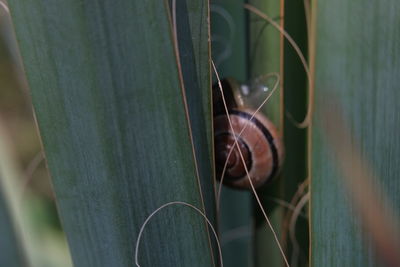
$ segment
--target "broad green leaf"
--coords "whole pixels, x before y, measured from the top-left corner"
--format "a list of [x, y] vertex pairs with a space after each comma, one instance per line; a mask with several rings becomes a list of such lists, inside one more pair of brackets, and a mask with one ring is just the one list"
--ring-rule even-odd
[[[146, 217], [158, 207], [170, 201], [186, 201], [202, 209], [205, 205], [202, 201], [191, 139], [174, 50], [169, 6], [166, 1], [119, 1], [83, 2], [76, 0], [50, 3], [43, 1], [9, 1], [25, 67], [32, 93], [32, 98], [55, 191], [60, 215], [69, 243], [73, 260], [75, 266], [133, 266], [136, 237]], [[175, 206], [161, 211], [149, 224], [145, 230], [139, 252], [139, 263], [143, 266], [212, 266], [210, 240], [204, 219], [200, 215], [185, 207]], [[212, 182], [210, 168], [204, 160], [209, 154], [208, 148], [203, 152], [195, 151], [202, 154], [201, 176], [209, 178], [208, 183]], [[191, 73], [198, 71], [210, 72], [203, 53], [198, 55], [201, 66], [184, 66], [192, 69]], [[192, 126], [194, 137], [207, 134], [207, 125], [203, 128]], [[207, 83], [202, 75], [201, 85], [191, 84], [195, 90], [203, 90]], [[189, 116], [203, 116], [203, 112], [196, 109]], [[198, 142], [207, 145], [207, 141], [194, 139], [194, 148]], [[194, 44], [186, 40], [178, 46]], [[212, 202], [207, 191], [207, 203]], [[207, 23], [200, 26], [206, 30]]]
[[[364, 231], [367, 222], [360, 215], [360, 205], [354, 205], [352, 191], [345, 179], [352, 179], [344, 175], [339, 163], [342, 159], [336, 156], [327, 132], [322, 125], [331, 125], [332, 129], [347, 129], [347, 134], [352, 136], [352, 142], [346, 154], [353, 156], [359, 154], [363, 159], [363, 166], [371, 171], [367, 174], [375, 176], [373, 183], [377, 188], [376, 201], [387, 198], [392, 207], [392, 215], [396, 217], [400, 215], [400, 184], [398, 179], [400, 172], [400, 143], [397, 131], [400, 124], [400, 94], [398, 82], [400, 70], [400, 34], [399, 27], [400, 2], [394, 0], [380, 1], [333, 1], [317, 0], [317, 13], [315, 43], [316, 47], [315, 70], [315, 104], [313, 134], [312, 164], [311, 259], [313, 266], [382, 266], [382, 262], [377, 260], [376, 245], [371, 237], [372, 232]], [[335, 125], [326, 116], [327, 112], [338, 117], [339, 124]], [[362, 186], [354, 183], [353, 187]], [[327, 106], [334, 107], [327, 110]]]

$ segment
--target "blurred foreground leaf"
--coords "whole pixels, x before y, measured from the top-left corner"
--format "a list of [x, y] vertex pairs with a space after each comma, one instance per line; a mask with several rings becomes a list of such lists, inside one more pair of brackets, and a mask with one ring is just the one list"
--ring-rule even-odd
[[[398, 177], [400, 176], [400, 144], [398, 132], [400, 124], [400, 95], [398, 78], [400, 71], [400, 36], [399, 25], [400, 4], [397, 0], [377, 1], [333, 1], [317, 0], [317, 19], [314, 23], [316, 51], [315, 64], [315, 102], [312, 157], [311, 236], [312, 248], [311, 259], [313, 266], [382, 266], [375, 251], [377, 245], [371, 237], [374, 233], [369, 232], [366, 219], [359, 216], [366, 207], [353, 205], [354, 189], [364, 186], [363, 177], [359, 177], [358, 183], [354, 183], [355, 179], [344, 174], [341, 165], [353, 163], [347, 161], [352, 159], [355, 169], [358, 156], [363, 158], [362, 163], [369, 176], [374, 177], [372, 181], [376, 191], [375, 199], [380, 202], [387, 198], [392, 208], [392, 217], [398, 217], [400, 213], [400, 185]], [[336, 155], [322, 128], [324, 124], [333, 129], [345, 128], [352, 140], [344, 157]], [[334, 121], [323, 114], [344, 115], [337, 120], [341, 125], [333, 125]], [[336, 142], [344, 141], [338, 136]], [[387, 221], [391, 218], [380, 218]], [[342, 179], [352, 179], [350, 182]]]

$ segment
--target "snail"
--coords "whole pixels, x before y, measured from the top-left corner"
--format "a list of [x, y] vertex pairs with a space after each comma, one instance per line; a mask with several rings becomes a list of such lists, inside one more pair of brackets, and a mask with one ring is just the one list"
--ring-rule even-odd
[[[252, 182], [256, 189], [268, 183], [276, 177], [282, 165], [284, 154], [284, 149], [282, 141], [277, 129], [269, 119], [259, 112], [254, 114], [255, 110], [248, 106], [247, 96], [244, 93], [248, 94], [250, 86], [242, 85], [232, 79], [224, 79], [221, 82], [229, 115], [235, 134]], [[235, 145], [235, 138], [231, 130], [224, 106], [220, 90], [218, 84], [213, 85], [213, 106], [214, 128], [214, 146], [216, 173], [219, 180], [223, 172], [224, 165], [226, 164], [226, 169], [224, 174], [223, 183], [229, 186], [241, 189], [249, 189], [251, 188], [239, 151]], [[235, 146], [227, 160], [230, 151], [233, 146]], [[246, 127], [242, 133], [240, 133], [244, 127]]]

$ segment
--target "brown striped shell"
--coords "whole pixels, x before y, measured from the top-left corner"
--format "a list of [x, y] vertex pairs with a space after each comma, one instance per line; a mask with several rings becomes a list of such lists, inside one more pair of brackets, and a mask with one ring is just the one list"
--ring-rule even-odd
[[[266, 118], [263, 114], [258, 113], [251, 119], [254, 110], [243, 105], [242, 97], [238, 89], [238, 84], [233, 80], [224, 79], [222, 84], [232, 126], [235, 134], [246, 166], [253, 184], [256, 188], [261, 186], [272, 180], [278, 173], [282, 164], [284, 151], [283, 144], [276, 128], [271, 121]], [[232, 151], [227, 161], [228, 155], [235, 143], [235, 139], [230, 126], [223, 104], [218, 84], [213, 88], [214, 122], [214, 147], [216, 171], [217, 179], [221, 178], [225, 164], [226, 164], [223, 180], [224, 184], [238, 188], [247, 189], [251, 188], [239, 151], [236, 146]], [[240, 133], [244, 127], [246, 127], [242, 133]]]

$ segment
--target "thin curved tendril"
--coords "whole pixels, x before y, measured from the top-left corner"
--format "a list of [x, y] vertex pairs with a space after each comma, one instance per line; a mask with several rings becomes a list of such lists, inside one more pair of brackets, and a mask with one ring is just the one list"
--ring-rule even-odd
[[[297, 207], [299, 199], [307, 193], [302, 194], [306, 189], [309, 183], [309, 177], [307, 177], [299, 186], [292, 198], [289, 205]], [[285, 215], [283, 222], [283, 227], [282, 238], [286, 243], [286, 238], [290, 229], [289, 228], [291, 216], [293, 215], [293, 213], [287, 212]]]
[[307, 203], [309, 199], [310, 195], [310, 192], [309, 192], [303, 196], [297, 204], [292, 216], [290, 223], [290, 238], [293, 246], [292, 259], [292, 264], [294, 267], [294, 263], [298, 261], [297, 260], [300, 248], [296, 237], [295, 234], [295, 229], [296, 223], [302, 209]]
[[308, 176], [299, 186], [294, 195], [292, 198], [290, 203], [293, 205], [295, 205], [295, 204], [303, 194], [303, 193], [307, 188], [309, 185], [310, 180]]
[[[294, 211], [296, 210], [296, 206], [288, 202], [278, 198], [271, 197], [267, 197], [267, 199], [272, 200], [270, 201], [274, 202], [279, 205], [287, 209], [287, 210]], [[307, 220], [308, 218], [305, 213], [300, 212], [299, 216], [300, 216]]]
[[[269, 227], [273, 234], [275, 240], [284, 260], [287, 267], [291, 267], [290, 266], [284, 253], [283, 250], [276, 233], [272, 226], [272, 225], [264, 209], [260, 200], [253, 184], [249, 175], [249, 172], [245, 163], [245, 161], [240, 149], [238, 149], [239, 154], [242, 162], [244, 166], [246, 174], [248, 179], [255, 198], [260, 208]], [[217, 79], [223, 102], [225, 110], [232, 133], [236, 133], [233, 129], [232, 123], [229, 115], [228, 110], [223, 91], [221, 82], [217, 71], [214, 62], [211, 60], [212, 65]], [[234, 136], [235, 145], [239, 148], [239, 144], [238, 143], [237, 138], [234, 134], [233, 136]]]
[[303, 54], [298, 46], [291, 36], [279, 25], [272, 19], [264, 13], [259, 10], [253, 6], [248, 4], [244, 4], [244, 8], [248, 9], [251, 12], [266, 20], [282, 34], [283, 34], [298, 55], [301, 61], [307, 76], [308, 81], [309, 93], [309, 102], [308, 106], [307, 113], [303, 121], [299, 123], [295, 121], [292, 115], [288, 111], [286, 113], [290, 120], [292, 120], [295, 125], [299, 128], [307, 128], [310, 123], [312, 112], [312, 96], [313, 98], [311, 79], [311, 74], [306, 60]]
[[[277, 88], [279, 84], [280, 80], [280, 77], [278, 73], [269, 73], [265, 75], [264, 75], [259, 78], [261, 80], [265, 79], [271, 76], [275, 76], [276, 77], [276, 81], [273, 88], [269, 94], [265, 99], [254, 112], [250, 118], [251, 119], [247, 120], [244, 126], [241, 130], [237, 138], [240, 138], [242, 134], [248, 126], [250, 122], [260, 110], [266, 103], [273, 94]], [[230, 158], [231, 154], [236, 146], [237, 145], [233, 145], [230, 149], [226, 160], [224, 164], [223, 170], [220, 179], [220, 183], [218, 188], [217, 199], [217, 211], [219, 211], [220, 205], [220, 198], [222, 187], [223, 180], [225, 175], [228, 159]]]
[[193, 205], [185, 202], [179, 201], [173, 201], [162, 205], [151, 213], [146, 219], [142, 225], [139, 232], [135, 247], [135, 263], [137, 267], [141, 267], [138, 261], [138, 256], [140, 241], [145, 227], [153, 216], [154, 216], [163, 209], [169, 206], [176, 205], [181, 205], [186, 206], [194, 210], [200, 214], [205, 219], [212, 231], [216, 239], [217, 244], [219, 253], [221, 267], [223, 267], [223, 262], [221, 246], [219, 241], [218, 236], [213, 226], [205, 214], [199, 209]]
[[2, 1], [0, 1], [0, 5], [6, 12], [7, 13], [9, 14], [10, 12], [8, 6]]

